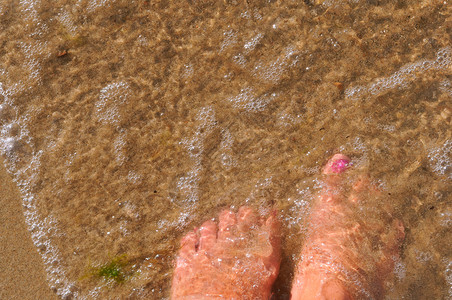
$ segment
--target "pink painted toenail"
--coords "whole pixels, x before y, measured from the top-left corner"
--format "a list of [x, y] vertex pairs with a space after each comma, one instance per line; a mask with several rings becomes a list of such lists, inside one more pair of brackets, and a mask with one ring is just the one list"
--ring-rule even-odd
[[332, 172], [337, 173], [341, 173], [345, 171], [350, 164], [350, 161], [345, 159], [338, 159], [332, 163], [331, 168]]

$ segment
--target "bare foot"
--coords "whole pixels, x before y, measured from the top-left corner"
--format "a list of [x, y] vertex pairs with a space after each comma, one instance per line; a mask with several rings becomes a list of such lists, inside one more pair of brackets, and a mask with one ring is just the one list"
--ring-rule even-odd
[[199, 228], [187, 234], [181, 241], [181, 249], [177, 257], [171, 292], [171, 299], [269, 299], [272, 285], [279, 271], [280, 259], [280, 246], [279, 225], [274, 212], [266, 220], [257, 216], [249, 207], [241, 207], [237, 215], [227, 209], [220, 214], [218, 228], [216, 223], [212, 221], [207, 221]]
[[325, 179], [325, 185], [320, 195], [312, 207], [308, 233], [306, 242], [301, 254], [301, 260], [297, 268], [292, 288], [292, 299], [380, 299], [384, 297], [385, 284], [391, 276], [395, 261], [398, 257], [401, 244], [404, 238], [404, 228], [401, 222], [394, 218], [379, 205], [374, 215], [360, 211], [366, 202], [376, 198], [380, 192], [371, 184], [367, 176], [359, 176], [351, 186], [345, 182], [349, 162], [349, 158], [340, 154], [335, 154], [328, 162], [323, 171]]

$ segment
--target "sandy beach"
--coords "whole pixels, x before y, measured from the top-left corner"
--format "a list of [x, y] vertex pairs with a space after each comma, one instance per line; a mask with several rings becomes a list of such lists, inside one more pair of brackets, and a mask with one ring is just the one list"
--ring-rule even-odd
[[2, 276], [0, 276], [0, 299], [56, 299], [55, 295], [48, 286], [45, 280], [46, 276], [42, 261], [32, 242], [30, 234], [26, 227], [25, 221], [22, 209], [22, 201], [20, 197], [18, 189], [6, 171], [2, 159], [0, 163], [0, 218], [2, 226], [0, 228], [0, 268], [2, 271]]

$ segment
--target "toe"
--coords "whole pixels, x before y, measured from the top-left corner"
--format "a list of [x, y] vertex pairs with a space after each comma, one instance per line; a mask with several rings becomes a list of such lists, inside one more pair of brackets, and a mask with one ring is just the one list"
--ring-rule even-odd
[[269, 216], [266, 220], [264, 225], [266, 229], [270, 234], [272, 236], [279, 236], [280, 234], [280, 225], [279, 220], [278, 220], [276, 211], [272, 211]]
[[254, 211], [254, 210], [249, 207], [245, 206], [242, 206], [239, 210], [237, 218], [238, 220], [238, 226], [240, 230], [245, 231], [257, 223], [257, 217]]
[[324, 179], [325, 185], [320, 195], [320, 202], [323, 203], [331, 204], [340, 202], [343, 198], [341, 185], [343, 181], [343, 176], [333, 176], [345, 172], [350, 165], [350, 160], [347, 156], [340, 154], [336, 154], [329, 160], [323, 169], [323, 174], [326, 175]]
[[180, 243], [181, 245], [181, 249], [179, 253], [179, 256], [183, 258], [187, 258], [191, 257], [195, 252], [196, 254], [196, 246], [198, 242], [198, 238], [195, 232], [193, 231], [183, 237]]
[[371, 186], [370, 180], [368, 176], [360, 175], [352, 185], [352, 188], [349, 199], [352, 203], [358, 203], [362, 200], [360, 196], [361, 193], [368, 191]]
[[237, 224], [236, 215], [235, 213], [230, 210], [225, 210], [220, 213], [219, 218], [219, 226], [218, 239], [225, 239], [231, 236], [232, 231], [233, 227]]
[[276, 211], [272, 211], [270, 215], [266, 220], [263, 226], [264, 230], [268, 233], [270, 240], [271, 245], [273, 249], [272, 254], [270, 259], [279, 262], [280, 257], [281, 245], [281, 240], [280, 223], [277, 217]]
[[370, 177], [367, 175], [360, 175], [355, 181], [352, 185], [351, 192], [349, 198], [350, 202], [359, 204], [362, 201], [371, 197], [377, 197], [382, 195], [381, 191], [375, 183], [372, 183]]
[[350, 165], [350, 158], [342, 154], [336, 154], [328, 161], [323, 170], [323, 174], [339, 174], [345, 172], [346, 170]]
[[358, 193], [366, 190], [370, 185], [370, 180], [367, 176], [361, 175], [354, 183], [352, 187], [353, 191], [357, 192]]
[[200, 228], [199, 229], [200, 237], [199, 250], [211, 250], [216, 241], [217, 237], [217, 228], [216, 223], [210, 220], [205, 222], [204, 222]]

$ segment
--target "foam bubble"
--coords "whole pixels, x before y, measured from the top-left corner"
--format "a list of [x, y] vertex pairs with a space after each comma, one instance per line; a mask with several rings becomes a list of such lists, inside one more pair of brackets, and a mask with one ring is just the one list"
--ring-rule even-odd
[[444, 79], [440, 84], [439, 89], [443, 92], [447, 94], [451, 97], [452, 97], [452, 82], [450, 80]]
[[220, 53], [226, 49], [233, 46], [238, 43], [236, 32], [232, 30], [228, 30], [223, 33], [224, 38], [220, 46]]
[[[56, 226], [55, 218], [49, 216], [41, 221], [34, 203], [35, 198], [28, 193], [28, 197], [25, 197], [24, 202], [29, 204], [24, 214], [28, 225], [31, 230], [31, 236], [34, 243], [42, 257], [48, 278], [51, 287], [56, 290], [58, 295], [62, 297], [63, 299], [72, 297], [76, 298], [78, 297], [78, 293], [75, 288], [75, 283], [67, 279], [67, 276], [62, 263], [58, 249], [51, 243], [50, 236], [52, 235], [61, 235], [61, 233]], [[27, 190], [29, 187], [22, 188], [22, 191]]]
[[345, 95], [347, 99], [353, 100], [357, 100], [376, 97], [396, 88], [402, 88], [404, 89], [408, 87], [410, 83], [416, 80], [428, 71], [434, 71], [447, 70], [452, 64], [452, 47], [446, 47], [439, 50], [436, 55], [436, 59], [432, 60], [426, 60], [426, 59], [402, 66], [398, 71], [387, 77], [379, 78], [367, 85], [352, 86], [345, 90]]
[[442, 146], [434, 148], [430, 150], [428, 156], [430, 160], [430, 166], [433, 172], [437, 174], [442, 176], [446, 176], [447, 178], [452, 179], [452, 140], [448, 139]]
[[121, 165], [125, 162], [126, 158], [125, 149], [126, 143], [125, 139], [127, 134], [123, 133], [119, 135], [118, 135], [115, 140], [114, 143], [115, 157], [118, 164]]
[[247, 60], [244, 56], [244, 55], [240, 53], [236, 55], [233, 58], [234, 63], [235, 63], [239, 66], [243, 68], [246, 66]]
[[306, 167], [302, 165], [300, 165], [300, 171], [301, 171], [309, 175], [314, 175], [319, 173], [321, 168], [319, 167], [321, 166], [310, 167]]
[[439, 214], [439, 222], [441, 226], [446, 227], [451, 227], [452, 225], [452, 213], [451, 211], [447, 211]]
[[142, 176], [134, 171], [133, 170], [129, 171], [129, 172], [127, 176], [128, 181], [134, 184], [140, 184], [142, 181]]
[[275, 94], [277, 93], [267, 94], [257, 97], [252, 87], [244, 87], [237, 96], [227, 99], [232, 103], [235, 108], [248, 111], [249, 112], [259, 112], [264, 110], [268, 104], [274, 100], [277, 95]]
[[244, 44], [243, 49], [244, 47], [244, 52], [247, 54], [254, 50], [257, 45], [260, 44], [261, 41], [264, 36], [262, 33], [259, 33], [257, 34], [247, 42]]
[[99, 101], [97, 101], [95, 105], [96, 109], [96, 114], [99, 120], [106, 123], [118, 125], [121, 116], [120, 113], [120, 108], [127, 100], [130, 94], [130, 88], [127, 82], [122, 81], [109, 84], [105, 87], [100, 90]]
[[253, 75], [260, 79], [271, 83], [276, 84], [281, 80], [282, 76], [289, 68], [294, 66], [298, 61], [298, 56], [297, 58], [298, 51], [292, 46], [288, 46], [277, 59], [267, 64], [260, 63], [262, 62], [257, 63], [252, 71]]
[[201, 109], [198, 114], [196, 118], [197, 121], [200, 122], [199, 127], [198, 125], [196, 132], [200, 134], [203, 130], [202, 135], [204, 136], [211, 132], [216, 124], [216, 120], [214, 108], [210, 106]]
[[406, 276], [406, 266], [402, 261], [399, 256], [394, 256], [392, 258], [394, 262], [394, 272], [398, 280], [401, 280], [405, 278]]
[[282, 127], [290, 127], [300, 123], [302, 120], [302, 115], [295, 115], [283, 112], [278, 115], [277, 124]]
[[391, 133], [395, 131], [395, 126], [393, 125], [381, 124], [377, 124], [377, 128], [383, 131], [391, 132]]
[[67, 10], [63, 10], [58, 14], [57, 18], [60, 22], [66, 29], [70, 34], [75, 35], [77, 31], [78, 28], [74, 24], [73, 18], [72, 17]]
[[415, 252], [417, 261], [422, 263], [425, 264], [427, 263], [433, 259], [433, 257], [432, 253], [428, 252], [426, 252], [420, 251], [416, 249]]
[[204, 140], [208, 134], [212, 131], [216, 124], [215, 112], [212, 107], [203, 107], [199, 112], [196, 117], [196, 119], [199, 124], [196, 129], [193, 136], [190, 138], [184, 138], [181, 142], [187, 149], [190, 157], [194, 160], [196, 166], [199, 166], [201, 162], [201, 157], [204, 150]]
[[38, 0], [20, 0], [19, 3], [21, 9], [20, 9], [26, 21], [27, 20], [37, 22], [39, 21], [38, 12], [37, 12], [40, 6], [41, 2]]
[[106, 6], [112, 2], [114, 3], [116, 1], [104, 0], [91, 0], [88, 5], [87, 7], [87, 11], [91, 13], [97, 10]]
[[192, 77], [194, 73], [194, 69], [193, 64], [189, 63], [189, 64], [184, 65], [181, 76], [183, 80], [184, 79], [187, 79]]
[[449, 297], [451, 297], [452, 299], [452, 262], [450, 259], [447, 263], [446, 261], [446, 266], [445, 268], [444, 275], [446, 282], [448, 286], [448, 290]]
[[14, 89], [18, 88], [14, 84], [12, 89], [6, 90], [0, 84], [0, 92], [5, 98], [0, 108], [1, 121], [4, 124], [0, 131], [0, 150], [7, 158], [5, 165], [11, 174], [21, 193], [25, 220], [30, 231], [32, 240], [42, 257], [46, 271], [49, 284], [55, 289], [57, 294], [63, 298], [78, 297], [74, 282], [68, 280], [58, 249], [51, 243], [51, 236], [60, 236], [63, 234], [58, 230], [56, 219], [50, 215], [44, 218], [40, 215], [36, 206], [37, 198], [31, 193], [37, 181], [37, 174], [40, 173], [42, 150], [36, 150], [31, 136], [27, 127], [28, 116], [26, 115], [17, 118], [16, 109], [9, 97], [14, 94]]
[[183, 139], [181, 143], [184, 145], [187, 150], [190, 157], [196, 161], [200, 159], [203, 151], [203, 140], [196, 137], [196, 134], [195, 136], [191, 138], [187, 138]]
[[1, 143], [0, 150], [1, 148], [2, 152], [9, 156], [19, 147], [19, 143], [18, 140], [12, 137], [6, 137], [8, 138], [4, 138], [0, 141]]
[[42, 60], [49, 58], [52, 52], [49, 50], [49, 46], [47, 42], [35, 40], [31, 42], [19, 42], [20, 49], [25, 57], [21, 66], [22, 69], [27, 76], [23, 82], [19, 82], [14, 85], [11, 89], [19, 89], [20, 91], [32, 89], [34, 86], [42, 84]]
[[13, 122], [5, 126], [5, 129], [6, 133], [12, 136], [16, 136], [20, 135], [20, 127], [17, 123]]
[[235, 160], [233, 155], [232, 146], [234, 141], [232, 135], [228, 129], [223, 129], [221, 135], [222, 137], [220, 145], [220, 157], [222, 165], [227, 169], [229, 169], [237, 165], [237, 161]]
[[288, 228], [298, 228], [302, 233], [306, 233], [308, 229], [307, 223], [305, 221], [309, 214], [311, 206], [310, 204], [313, 198], [312, 190], [309, 187], [298, 191], [298, 193], [300, 196], [295, 199], [289, 198], [286, 200], [293, 205], [289, 209], [290, 214], [286, 218], [286, 223]]
[[192, 169], [192, 170], [188, 172], [185, 176], [183, 176], [178, 180], [177, 185], [180, 194], [184, 196], [184, 198], [183, 202], [190, 203], [197, 202], [199, 199], [199, 193], [198, 189], [200, 177], [199, 179], [199, 169]]
[[[189, 155], [193, 162], [191, 169], [183, 176], [178, 179], [176, 185], [178, 196], [180, 200], [179, 204], [182, 210], [176, 224], [177, 228], [183, 226], [193, 217], [193, 212], [199, 201], [199, 188], [200, 176], [202, 169], [202, 159], [204, 152], [204, 141], [212, 131], [216, 125], [215, 110], [209, 106], [201, 109], [196, 116], [196, 121], [199, 123], [193, 135], [189, 138], [184, 138], [180, 143], [185, 146]], [[173, 202], [176, 199], [172, 199]]]
[[250, 19], [252, 15], [249, 11], [243, 11], [240, 15], [240, 17], [246, 19]]

